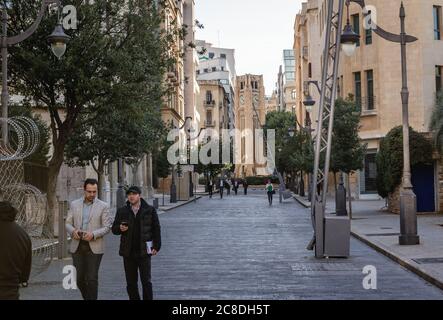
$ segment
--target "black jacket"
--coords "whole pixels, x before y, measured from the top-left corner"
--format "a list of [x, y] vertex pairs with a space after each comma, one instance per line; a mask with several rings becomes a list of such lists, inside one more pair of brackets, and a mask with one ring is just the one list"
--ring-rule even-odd
[[[143, 257], [148, 255], [146, 243], [148, 241], [153, 241], [153, 248], [157, 251], [159, 251], [161, 247], [161, 230], [158, 216], [155, 208], [149, 205], [145, 200], [141, 199], [141, 206], [137, 215], [141, 215], [140, 230], [134, 230], [135, 217], [129, 202], [127, 202], [126, 206], [118, 209], [115, 218], [112, 228], [113, 235], [121, 235], [119, 255], [125, 257], [130, 257], [133, 236], [133, 232], [140, 232], [140, 255]], [[127, 221], [129, 225], [128, 231], [124, 233], [121, 232], [120, 225], [122, 221]]]
[[27, 233], [18, 225], [14, 221], [14, 217], [2, 214], [0, 216], [0, 287], [0, 291], [9, 288], [12, 290], [17, 290], [20, 283], [27, 282], [30, 276], [32, 260], [32, 245], [31, 240]]

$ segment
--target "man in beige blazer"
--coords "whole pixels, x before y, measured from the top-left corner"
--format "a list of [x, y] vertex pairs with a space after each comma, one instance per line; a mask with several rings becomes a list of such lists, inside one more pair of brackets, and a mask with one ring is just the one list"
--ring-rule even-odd
[[97, 300], [98, 294], [98, 273], [102, 257], [104, 253], [104, 236], [110, 232], [112, 224], [112, 220], [109, 213], [109, 206], [104, 202], [96, 198], [97, 194], [98, 184], [97, 180], [93, 179], [87, 179], [84, 184], [84, 197], [72, 202], [69, 209], [66, 221], [66, 231], [70, 234], [72, 239], [70, 249], [73, 258], [73, 262], [77, 275], [77, 285], [84, 300]]

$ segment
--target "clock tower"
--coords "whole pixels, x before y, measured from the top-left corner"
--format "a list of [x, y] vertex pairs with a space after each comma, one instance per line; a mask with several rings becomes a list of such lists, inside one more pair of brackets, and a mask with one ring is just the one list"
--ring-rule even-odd
[[[241, 142], [237, 142], [237, 148], [241, 148], [241, 159], [237, 159], [235, 173], [237, 177], [242, 177], [260, 175], [267, 175], [265, 168], [267, 166], [258, 164], [255, 153], [255, 148], [259, 145], [255, 143], [255, 129], [261, 129], [265, 122], [265, 92], [263, 79], [263, 75], [257, 75], [248, 74], [237, 77], [236, 86], [236, 95], [238, 99], [235, 112], [235, 117], [236, 128], [242, 132]], [[244, 136], [249, 132], [249, 136]]]

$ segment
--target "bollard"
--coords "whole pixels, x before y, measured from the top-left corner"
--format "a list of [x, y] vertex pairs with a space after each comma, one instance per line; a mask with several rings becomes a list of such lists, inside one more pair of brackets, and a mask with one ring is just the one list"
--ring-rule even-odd
[[158, 198], [154, 198], [153, 201], [153, 205], [156, 210], [160, 209], [159, 208], [159, 200]]
[[58, 259], [63, 259], [67, 257], [68, 256], [68, 252], [67, 234], [65, 224], [66, 223], [67, 209], [68, 204], [67, 201], [63, 201], [59, 202], [58, 230]]
[[339, 185], [337, 189], [336, 200], [336, 215], [339, 216], [347, 216], [346, 199], [346, 190], [344, 186], [343, 180], [343, 176], [341, 173], [340, 177], [340, 181]]

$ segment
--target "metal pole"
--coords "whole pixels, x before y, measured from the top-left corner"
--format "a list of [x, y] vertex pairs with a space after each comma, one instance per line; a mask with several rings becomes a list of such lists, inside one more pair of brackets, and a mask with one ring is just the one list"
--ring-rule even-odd
[[8, 50], [7, 45], [8, 47], [7, 41], [8, 43], [7, 34], [7, 24], [8, 16], [6, 8], [3, 8], [2, 13], [2, 33], [1, 44], [2, 66], [2, 92], [1, 96], [2, 106], [2, 116], [4, 119], [2, 129], [2, 139], [5, 146], [8, 144], [8, 126], [7, 122], [8, 114], [8, 103], [9, 99], [8, 86]]
[[413, 187], [411, 181], [410, 150], [409, 139], [409, 128], [408, 105], [409, 95], [407, 79], [406, 39], [405, 24], [405, 10], [402, 1], [400, 9], [401, 31], [401, 53], [402, 75], [402, 86], [401, 95], [402, 103], [403, 137], [403, 155], [404, 159], [403, 170], [403, 186], [400, 198], [400, 222], [401, 234], [399, 238], [400, 245], [416, 245], [420, 243], [417, 233], [416, 197], [413, 191]]
[[120, 208], [124, 206], [125, 198], [125, 196], [123, 186], [123, 179], [124, 181], [123, 174], [123, 161], [124, 160], [120, 159], [118, 161], [118, 180], [117, 199], [117, 207]]

